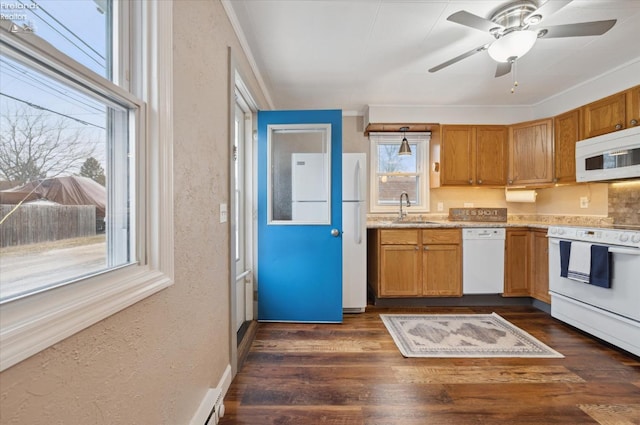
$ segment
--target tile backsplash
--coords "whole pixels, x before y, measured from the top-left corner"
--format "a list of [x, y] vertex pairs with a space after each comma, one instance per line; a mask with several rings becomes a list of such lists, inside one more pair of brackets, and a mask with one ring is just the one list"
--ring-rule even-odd
[[612, 218], [615, 224], [623, 224], [640, 225], [640, 180], [632, 183], [615, 183], [609, 185], [608, 196], [608, 209], [609, 217]]

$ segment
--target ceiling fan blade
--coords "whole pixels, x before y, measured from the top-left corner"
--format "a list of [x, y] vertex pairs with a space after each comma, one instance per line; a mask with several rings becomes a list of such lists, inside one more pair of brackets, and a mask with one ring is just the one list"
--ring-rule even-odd
[[543, 31], [543, 34], [538, 36], [542, 38], [554, 38], [601, 35], [605, 33], [613, 27], [618, 20], [614, 20], [598, 21], [561, 25], [545, 27], [537, 32]]
[[488, 47], [488, 45], [483, 45], [481, 46], [466, 52], [443, 63], [428, 70], [431, 73], [436, 72], [444, 68], [462, 60], [479, 52], [486, 50]]
[[469, 12], [465, 11], [459, 11], [447, 17], [447, 20], [466, 26], [483, 31], [489, 31], [494, 28], [504, 29], [505, 28], [489, 20], [478, 16]]
[[527, 23], [532, 16], [540, 15], [540, 22], [547, 18], [571, 2], [573, 0], [547, 0], [544, 4], [524, 18], [523, 22]]
[[496, 71], [495, 75], [495, 79], [496, 78], [506, 75], [510, 73], [512, 69], [512, 61], [508, 61], [510, 62], [498, 62]]

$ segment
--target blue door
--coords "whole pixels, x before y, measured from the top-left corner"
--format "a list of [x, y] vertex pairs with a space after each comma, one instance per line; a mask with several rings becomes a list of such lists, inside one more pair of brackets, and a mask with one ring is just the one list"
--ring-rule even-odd
[[319, 322], [342, 322], [342, 282], [341, 197], [342, 115], [340, 110], [316, 111], [259, 111], [258, 117], [258, 319], [262, 321]]

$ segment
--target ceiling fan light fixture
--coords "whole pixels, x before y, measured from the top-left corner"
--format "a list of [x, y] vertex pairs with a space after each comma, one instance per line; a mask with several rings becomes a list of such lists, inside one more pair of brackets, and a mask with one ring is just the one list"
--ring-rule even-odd
[[488, 53], [492, 59], [498, 62], [508, 62], [512, 57], [520, 58], [526, 54], [533, 46], [538, 36], [536, 31], [528, 30], [520, 30], [510, 32], [493, 42], [488, 49]]

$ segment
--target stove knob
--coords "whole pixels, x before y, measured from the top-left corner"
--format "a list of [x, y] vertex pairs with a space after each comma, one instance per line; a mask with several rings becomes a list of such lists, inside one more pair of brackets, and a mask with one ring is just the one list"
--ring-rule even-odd
[[633, 243], [637, 243], [640, 242], [640, 234], [636, 234], [632, 236], [632, 241]]
[[558, 228], [558, 233], [559, 235], [563, 235], [565, 233], [564, 229], [560, 228], [559, 230]]
[[626, 233], [622, 233], [619, 238], [620, 241], [623, 242], [627, 242], [629, 239], [629, 235]]
[[552, 228], [549, 229], [549, 233], [551, 234], [555, 234], [557, 233], [557, 229], [552, 227]]

